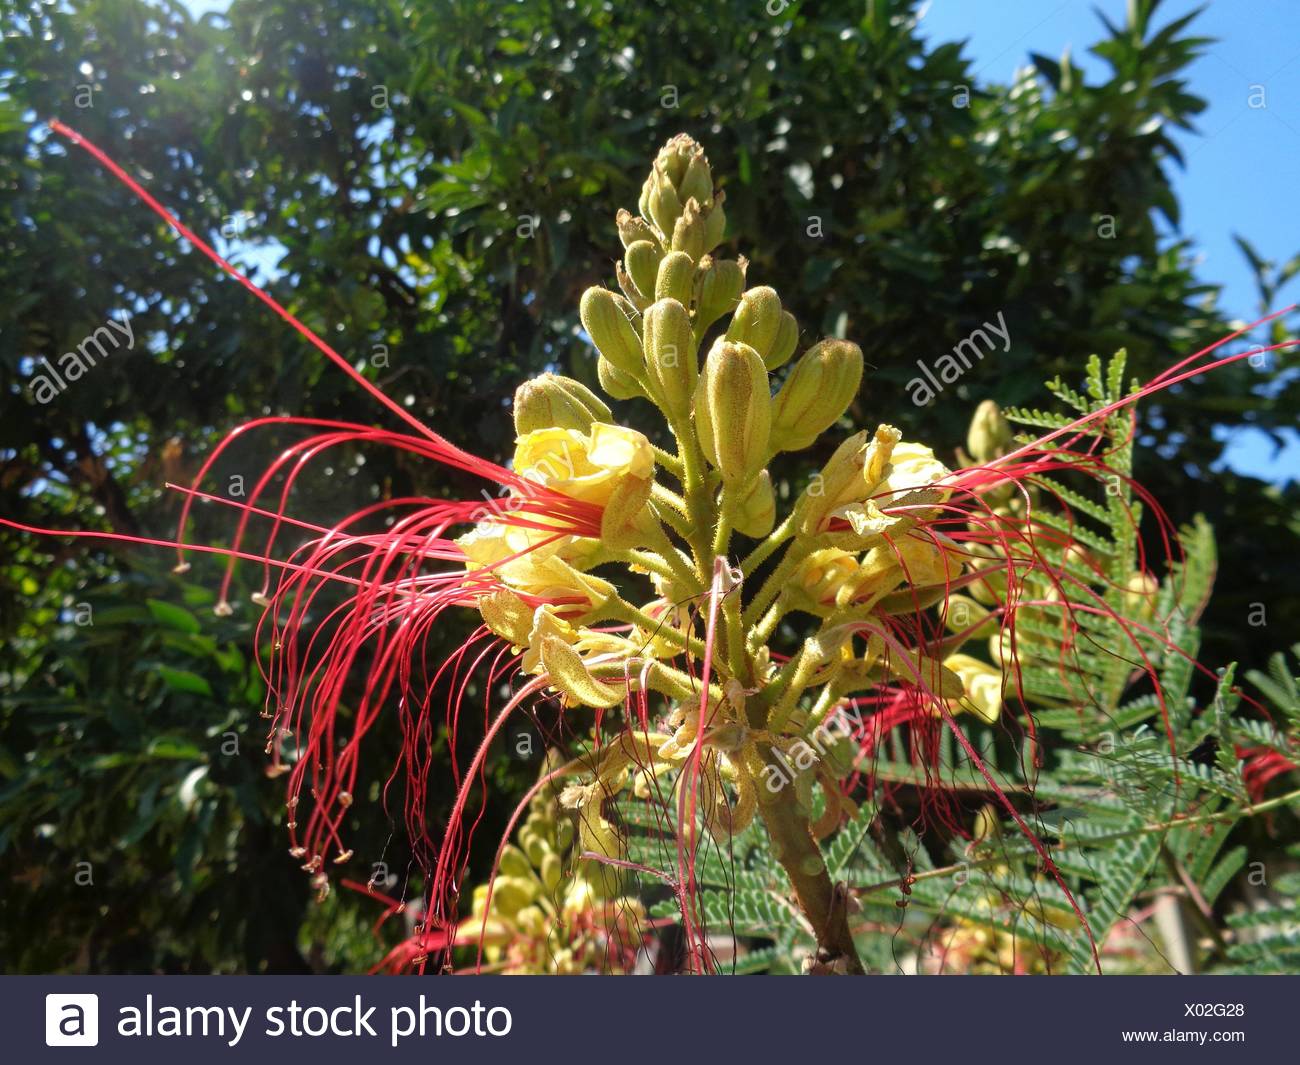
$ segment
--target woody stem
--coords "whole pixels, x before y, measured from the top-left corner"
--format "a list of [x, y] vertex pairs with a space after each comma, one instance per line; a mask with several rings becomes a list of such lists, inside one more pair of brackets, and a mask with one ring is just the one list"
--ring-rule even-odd
[[[759, 811], [772, 843], [775, 854], [790, 880], [799, 906], [811, 925], [817, 942], [819, 963], [840, 968], [852, 975], [861, 975], [864, 971], [853, 940], [848, 921], [847, 894], [833, 885], [805, 814], [801, 812], [791, 796], [770, 793], [763, 788], [760, 792]], [[764, 743], [759, 745], [759, 754], [776, 779], [784, 778], [785, 773], [771, 745]]]

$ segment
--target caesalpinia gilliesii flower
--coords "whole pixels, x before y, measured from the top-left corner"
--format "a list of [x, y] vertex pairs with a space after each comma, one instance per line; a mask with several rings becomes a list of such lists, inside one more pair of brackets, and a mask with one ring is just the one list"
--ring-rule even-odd
[[[1103, 609], [1063, 561], [1080, 555], [1063, 522], [1040, 529], [1031, 518], [1039, 474], [1063, 470], [1106, 475], [1093, 448], [1070, 446], [1118, 408], [1206, 369], [1194, 356], [1131, 395], [1017, 447], [996, 407], [981, 405], [968, 440], [969, 463], [955, 471], [892, 425], [859, 418], [857, 403], [890, 399], [862, 393], [863, 351], [847, 339], [806, 337], [772, 285], [748, 286], [746, 260], [723, 258], [724, 199], [702, 150], [689, 136], [674, 137], [658, 155], [640, 193], [639, 216], [618, 212], [617, 292], [598, 286], [585, 292], [578, 312], [597, 354], [583, 382], [550, 373], [523, 384], [515, 397], [516, 451], [508, 468], [464, 452], [391, 399], [157, 202], [95, 146], [57, 122], [53, 130], [90, 152], [196, 248], [243, 284], [406, 427], [403, 432], [303, 417], [265, 417], [234, 432], [215, 449], [188, 490], [175, 543], [185, 562], [187, 517], [193, 500], [216, 501], [239, 514], [229, 558], [216, 609], [227, 614], [236, 559], [256, 561], [271, 775], [286, 775], [289, 849], [324, 896], [332, 868], [355, 858], [344, 839], [358, 795], [360, 746], [384, 709], [399, 716], [407, 787], [404, 817], [425, 894], [423, 928], [401, 959], [422, 966], [428, 950], [450, 951], [468, 931], [455, 911], [474, 818], [470, 803], [493, 742], [529, 701], [550, 700], [592, 743], [579, 757], [551, 763], [513, 820], [544, 787], [557, 789], [586, 882], [619, 899], [627, 881], [612, 800], [659, 801], [672, 808], [677, 864], [663, 873], [680, 903], [690, 969], [710, 967], [694, 869], [700, 828], [721, 836], [761, 822], [816, 946], [817, 971], [860, 972], [843, 891], [832, 884], [817, 842], [852, 811], [852, 783], [886, 731], [905, 723], [947, 727], [1054, 876], [1049, 857], [988, 773], [963, 728], [1001, 726], [1014, 709], [1018, 645], [1043, 646], [1041, 632], [1013, 632], [1026, 587], [1037, 587], [1034, 611], [1055, 610], [1066, 647], [1079, 628], [1074, 611]], [[287, 518], [287, 504], [301, 470], [330, 449], [382, 445], [499, 485], [498, 500], [383, 499], [328, 526]], [[435, 770], [434, 686], [447, 681], [446, 722], [455, 730], [471, 672], [484, 662], [491, 691], [516, 673], [521, 681], [490, 721], [440, 837], [429, 831], [426, 778]], [[200, 490], [213, 465], [243, 431], [265, 425], [309, 432], [280, 452], [245, 500], [216, 499]], [[507, 915], [525, 935], [543, 935], [548, 922], [509, 879], [526, 871], [505, 851], [506, 897], [493, 909], [488, 885], [472, 918], [482, 928]], [[440, 669], [424, 663], [428, 634], [450, 608], [476, 610], [485, 625]], [[594, 389], [662, 416], [663, 431], [652, 438], [627, 426]], [[1154, 599], [1154, 578], [1146, 573], [1119, 576], [1142, 616]], [[859, 733], [833, 731], [845, 707], [874, 710]], [[816, 447], [819, 461], [798, 473], [788, 455]], [[557, 861], [544, 856], [536, 880], [551, 891]], [[585, 897], [549, 910], [554, 918], [583, 911]], [[1223, 366], [1256, 353], [1248, 350], [1210, 363]], [[988, 638], [988, 660], [969, 643]]]
[[[589, 827], [590, 853], [616, 859], [621, 842], [601, 807], [621, 793], [649, 796], [661, 777], [679, 775], [695, 789], [704, 826], [725, 834], [761, 816], [811, 918], [836, 924], [826, 939], [848, 969], [855, 964], [841, 916], [829, 911], [830, 890], [815, 840], [837, 824], [839, 779], [853, 765], [824, 759], [805, 765], [788, 794], [773, 793], [767, 768], [814, 734], [849, 694], [895, 684], [927, 691], [942, 705], [990, 719], [987, 679], [958, 657], [920, 646], [905, 621], [943, 602], [966, 568], [968, 554], [939, 521], [952, 494], [951, 473], [926, 446], [904, 440], [892, 425], [847, 433], [824, 467], [805, 483], [782, 519], [770, 463], [778, 453], [804, 450], [835, 429], [860, 391], [864, 359], [857, 344], [830, 337], [809, 345], [800, 357], [800, 329], [771, 286], [743, 289], [747, 264], [714, 257], [722, 233], [721, 204], [701, 149], [681, 136], [661, 151], [643, 192], [640, 218], [621, 211], [617, 227], [626, 252], [615, 274], [622, 293], [593, 287], [581, 299], [581, 321], [597, 352], [596, 378], [610, 397], [657, 406], [675, 448], [659, 454], [641, 434], [614, 425], [607, 406], [579, 382], [551, 374], [521, 387], [516, 399], [516, 473], [606, 509], [599, 539], [517, 527], [490, 515], [461, 540], [470, 570], [490, 569], [506, 587], [481, 599], [487, 626], [519, 650], [522, 671], [545, 681], [569, 707], [628, 708], [630, 730], [595, 759], [561, 800]], [[815, 621], [803, 644], [781, 655], [769, 644], [780, 626], [801, 613]], [[814, 783], [835, 800], [815, 825], [810, 815]], [[635, 599], [636, 574], [649, 575], [654, 595]]]

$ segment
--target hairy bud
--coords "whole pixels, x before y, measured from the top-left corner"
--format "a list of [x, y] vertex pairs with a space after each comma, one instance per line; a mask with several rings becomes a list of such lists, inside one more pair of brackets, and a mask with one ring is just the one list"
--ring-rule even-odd
[[644, 340], [646, 361], [650, 381], [663, 403], [666, 412], [676, 421], [684, 421], [689, 418], [693, 396], [699, 376], [697, 353], [690, 317], [684, 306], [676, 299], [661, 299], [648, 308], [644, 317]]
[[783, 313], [779, 297], [775, 290], [766, 285], [746, 291], [740, 300], [726, 334], [726, 339], [746, 344], [758, 352], [767, 368], [774, 368], [769, 360], [777, 353], [777, 341], [783, 327]]
[[612, 422], [613, 418], [609, 407], [583, 384], [565, 376], [547, 373], [521, 384], [515, 394], [513, 411], [516, 434], [521, 436], [538, 429], [561, 427], [586, 432], [593, 422]]
[[693, 198], [705, 209], [714, 203], [713, 181], [710, 167], [701, 147], [693, 142], [689, 160], [678, 184], [679, 197], [685, 202]]
[[637, 240], [627, 247], [624, 260], [627, 272], [639, 292], [646, 297], [653, 297], [659, 265], [664, 253], [658, 243], [647, 240]]
[[636, 378], [616, 368], [608, 359], [602, 355], [598, 358], [597, 369], [598, 380], [602, 389], [613, 398], [619, 400], [628, 400], [644, 396], [645, 392]]
[[659, 265], [654, 291], [655, 300], [675, 299], [685, 307], [689, 307], [693, 292], [696, 267], [695, 260], [685, 252], [674, 251], [664, 256]]
[[640, 291], [621, 262], [615, 262], [615, 268], [618, 284], [624, 295], [637, 313], [643, 311], [648, 304], [652, 301]]
[[772, 424], [771, 446], [777, 450], [792, 451], [808, 447], [843, 414], [858, 392], [863, 372], [863, 355], [858, 345], [843, 340], [827, 339], [810, 348], [794, 367], [774, 400]]
[[1012, 442], [1011, 428], [994, 400], [984, 400], [978, 407], [972, 419], [968, 432], [967, 451], [977, 464], [987, 464], [1006, 452]]
[[657, 159], [643, 187], [639, 204], [642, 215], [650, 220], [661, 234], [666, 238], [671, 237], [677, 220], [680, 216], [684, 206], [662, 162]]
[[734, 313], [743, 290], [747, 263], [743, 260], [715, 260], [707, 256], [701, 261], [695, 282], [695, 325], [701, 332], [724, 315]]
[[660, 239], [650, 224], [643, 218], [635, 216], [625, 209], [619, 209], [616, 216], [616, 222], [621, 242], [625, 248], [630, 248], [632, 244], [641, 241], [648, 241], [657, 245]]
[[771, 350], [765, 358], [765, 364], [769, 370], [774, 370], [785, 364], [793, 354], [797, 346], [799, 333], [797, 322], [793, 315], [788, 312], [782, 312], [781, 323]]
[[637, 330], [620, 307], [614, 294], [603, 288], [593, 287], [584, 292], [580, 306], [580, 320], [600, 352], [615, 368], [637, 379], [644, 371], [644, 356]]
[[740, 481], [756, 473], [765, 461], [770, 433], [771, 403], [767, 373], [757, 352], [746, 344], [719, 339], [709, 352], [695, 395], [696, 428], [701, 446], [710, 463], [720, 470], [727, 481]]
[[764, 468], [748, 485], [744, 495], [734, 505], [732, 516], [733, 527], [742, 534], [756, 539], [767, 536], [775, 526], [776, 503], [774, 490], [769, 472]]

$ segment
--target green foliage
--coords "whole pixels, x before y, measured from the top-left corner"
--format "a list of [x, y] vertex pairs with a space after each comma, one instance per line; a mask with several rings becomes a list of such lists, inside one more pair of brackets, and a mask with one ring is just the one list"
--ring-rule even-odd
[[6, 726], [0, 746], [0, 854], [21, 885], [3, 893], [0, 954], [14, 970], [40, 972], [73, 967], [109, 973], [126, 969], [212, 971], [304, 970], [294, 937], [306, 900], [305, 884], [285, 855], [264, 775], [263, 738], [247, 708], [261, 699], [262, 682], [247, 654], [252, 633], [247, 622], [210, 620], [213, 591], [138, 566], [120, 578], [80, 590], [59, 617], [52, 636], [32, 640], [24, 676], [10, 676], [0, 703]]
[[[1031, 514], [1048, 533], [1043, 556], [1073, 580], [1070, 599], [1099, 606], [1099, 615], [1079, 614], [1078, 647], [1065, 645], [1059, 610], [1026, 605], [1016, 619], [1019, 672], [1008, 687], [1032, 708], [1036, 732], [1013, 743], [1008, 729], [963, 723], [984, 763], [1025, 824], [1022, 828], [955, 744], [941, 742], [937, 763], [924, 770], [901, 759], [872, 761], [878, 796], [822, 845], [831, 879], [854, 888], [861, 909], [856, 919], [861, 957], [874, 970], [953, 968], [971, 971], [1170, 971], [1170, 945], [1146, 930], [1149, 900], [1176, 896], [1194, 967], [1225, 972], [1294, 971], [1300, 943], [1294, 908], [1299, 881], [1293, 861], [1265, 896], [1256, 892], [1261, 819], [1277, 816], [1293, 830], [1300, 812], [1300, 790], [1266, 799], [1248, 789], [1239, 752], [1262, 747], [1296, 758], [1300, 687], [1282, 655], [1273, 656], [1268, 674], [1247, 675], [1279, 713], [1274, 723], [1248, 711], [1229, 666], [1208, 686], [1195, 665], [1201, 642], [1197, 619], [1214, 581], [1214, 534], [1203, 519], [1181, 530], [1181, 556], [1154, 591], [1136, 599], [1124, 580], [1139, 565], [1138, 509], [1123, 478], [1132, 466], [1128, 414], [1112, 414], [1096, 426], [1108, 467], [1120, 474], [1099, 502], [1047, 477]], [[761, 831], [752, 829], [700, 856], [698, 871], [707, 922], [759, 943], [752, 957], [742, 952], [737, 968], [796, 971], [814, 941], [782, 920], [780, 874]], [[985, 824], [972, 838], [933, 826], [924, 840], [890, 814], [909, 806], [897, 790], [935, 783], [983, 794]], [[1088, 362], [1084, 394], [1054, 380], [1048, 387], [1072, 413], [1011, 410], [1009, 420], [1050, 431], [1122, 397], [1126, 361], [1122, 352], [1112, 360]], [[1078, 523], [1052, 520], [1053, 497], [1092, 521], [1091, 559], [1072, 560], [1049, 540], [1054, 529], [1080, 536]], [[633, 860], [656, 869], [677, 852], [653, 817], [638, 820], [661, 833], [632, 835]], [[1021, 596], [1030, 604], [1044, 600], [1054, 578], [1031, 575]], [[1144, 662], [1155, 668], [1158, 684], [1143, 683]], [[667, 917], [679, 910], [673, 898], [655, 911]], [[1028, 833], [1043, 845], [1052, 863], [1048, 867]], [[1296, 782], [1294, 763], [1283, 778]]]
[[[1271, 904], [1266, 903], [1250, 911], [1230, 914], [1226, 920], [1235, 940], [1227, 950], [1234, 971], [1245, 973], [1294, 974], [1300, 966], [1300, 923], [1297, 919], [1297, 902], [1300, 898], [1300, 874], [1291, 872], [1277, 884], [1277, 894], [1283, 901]], [[1291, 859], [1300, 859], [1300, 847], [1292, 846], [1287, 850]]]

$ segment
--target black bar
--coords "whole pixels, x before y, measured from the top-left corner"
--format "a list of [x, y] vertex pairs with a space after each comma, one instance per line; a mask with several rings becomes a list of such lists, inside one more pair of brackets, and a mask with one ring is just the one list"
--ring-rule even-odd
[[[0, 978], [0, 1011], [6, 1036], [2, 1057], [15, 1062], [45, 1057], [92, 1060], [171, 1063], [265, 1061], [300, 1054], [328, 1063], [403, 1054], [458, 1062], [670, 1062], [703, 1060], [770, 1062], [1007, 1062], [1244, 1061], [1282, 1053], [1278, 1060], [1294, 1060], [1294, 1032], [1300, 977], [902, 977], [632, 978], [482, 977], [468, 978], [68, 976]], [[97, 995], [98, 1038], [94, 1053], [47, 1045], [47, 1009], [73, 1038], [82, 1019], [71, 1005], [48, 995]], [[296, 1003], [299, 1032], [314, 1033], [331, 1017], [341, 1034], [291, 1034]], [[1153, 1033], [1156, 1041], [1125, 1041], [1124, 1031]], [[418, 1018], [423, 995], [425, 1031], [403, 1034]], [[356, 1023], [357, 1002], [374, 1035]], [[173, 1023], [189, 1034], [170, 1034]]]

